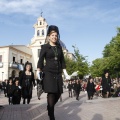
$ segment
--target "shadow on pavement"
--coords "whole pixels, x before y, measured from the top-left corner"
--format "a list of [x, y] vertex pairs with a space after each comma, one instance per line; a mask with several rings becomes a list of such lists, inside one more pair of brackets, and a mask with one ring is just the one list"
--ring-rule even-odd
[[103, 116], [100, 114], [95, 114], [92, 119], [93, 120], [103, 120]]

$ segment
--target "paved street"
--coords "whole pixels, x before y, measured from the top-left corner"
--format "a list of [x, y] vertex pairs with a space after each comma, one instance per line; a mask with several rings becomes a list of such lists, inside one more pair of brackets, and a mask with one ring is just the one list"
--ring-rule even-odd
[[[68, 97], [68, 93], [69, 92], [65, 91], [62, 96], [63, 100], [62, 102], [59, 101], [56, 106], [55, 109], [55, 114], [56, 120], [120, 120], [120, 112], [119, 114], [120, 108], [120, 98], [111, 98], [107, 99], [99, 98], [95, 97], [94, 100], [89, 100], [88, 102], [86, 94], [83, 92], [81, 92], [79, 101], [76, 101], [75, 98], [70, 98]], [[42, 100], [38, 100], [36, 94], [36, 90], [34, 90], [33, 93], [33, 97], [31, 103], [28, 105], [23, 105], [21, 101], [21, 105], [8, 105], [8, 102], [7, 97], [6, 99], [2, 93], [0, 96], [0, 105], [4, 105], [4, 109], [0, 109], [0, 120], [49, 120], [46, 109], [46, 93], [42, 94], [41, 99]]]

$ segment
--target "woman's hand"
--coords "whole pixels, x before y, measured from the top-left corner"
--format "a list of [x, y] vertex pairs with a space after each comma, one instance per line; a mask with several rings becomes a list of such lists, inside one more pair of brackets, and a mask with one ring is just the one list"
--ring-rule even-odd
[[44, 79], [43, 78], [43, 71], [42, 73], [41, 69], [38, 68], [36, 74], [37, 78], [40, 80]]
[[70, 74], [69, 76], [68, 74], [66, 70], [67, 69], [63, 69], [63, 74], [64, 72], [65, 78], [66, 80], [70, 80], [71, 78]]

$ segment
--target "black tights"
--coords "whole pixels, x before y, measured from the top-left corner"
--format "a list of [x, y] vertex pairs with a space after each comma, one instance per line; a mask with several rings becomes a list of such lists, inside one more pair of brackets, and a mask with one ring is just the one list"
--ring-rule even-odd
[[23, 99], [23, 104], [26, 104], [26, 99], [27, 99], [27, 103], [28, 105], [30, 102], [30, 98], [28, 98], [24, 99], [26, 98]]
[[48, 114], [50, 118], [50, 120], [55, 120], [54, 115], [54, 107], [55, 105], [58, 101], [61, 95], [60, 93], [48, 93], [47, 95], [47, 99], [48, 107], [47, 105], [48, 113]]

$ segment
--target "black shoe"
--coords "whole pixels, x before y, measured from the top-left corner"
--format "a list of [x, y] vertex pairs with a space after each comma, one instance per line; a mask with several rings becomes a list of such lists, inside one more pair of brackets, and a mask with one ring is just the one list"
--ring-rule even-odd
[[76, 100], [79, 100], [77, 97]]
[[30, 99], [27, 99], [27, 104], [31, 103], [30, 102]]
[[53, 116], [49, 116], [50, 120], [55, 120], [55, 117]]

